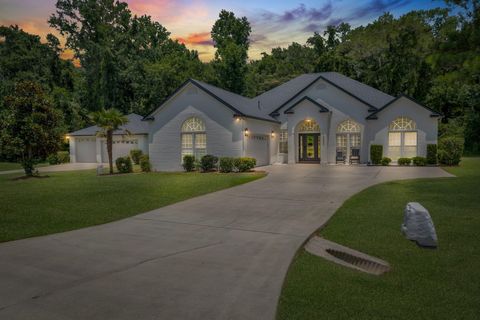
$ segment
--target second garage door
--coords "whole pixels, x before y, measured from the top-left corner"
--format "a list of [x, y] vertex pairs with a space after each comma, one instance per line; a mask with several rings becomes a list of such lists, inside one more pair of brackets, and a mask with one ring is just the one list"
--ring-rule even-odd
[[269, 155], [269, 135], [257, 135], [253, 134], [246, 137], [246, 157], [252, 157], [256, 159], [257, 166], [269, 165], [270, 162]]

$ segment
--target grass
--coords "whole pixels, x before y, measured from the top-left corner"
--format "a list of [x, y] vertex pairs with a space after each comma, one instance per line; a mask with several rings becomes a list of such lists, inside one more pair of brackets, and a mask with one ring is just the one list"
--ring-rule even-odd
[[153, 173], [145, 174], [139, 173], [97, 177], [94, 170], [86, 171], [48, 173], [49, 177], [41, 179], [35, 178], [24, 180], [10, 180], [16, 175], [0, 175], [0, 242], [66, 231], [109, 222], [128, 217], [183, 200], [255, 180], [265, 176], [261, 173], [227, 174], [210, 173], [206, 174], [198, 173]]
[[[320, 233], [323, 237], [388, 261], [393, 268], [390, 272], [378, 277], [340, 266], [301, 250], [292, 264], [286, 277], [277, 312], [277, 319], [480, 319], [480, 199], [480, 158], [464, 158], [460, 167], [445, 168], [457, 178], [424, 179], [384, 183], [364, 190], [346, 201]], [[400, 231], [404, 207], [408, 201], [418, 201], [429, 210], [435, 225], [439, 242], [439, 249], [423, 249], [403, 237]]]
[[[0, 162], [0, 171], [18, 170], [23, 168], [22, 167], [21, 164], [13, 162]], [[50, 165], [47, 163], [40, 163], [35, 166], [35, 168]]]

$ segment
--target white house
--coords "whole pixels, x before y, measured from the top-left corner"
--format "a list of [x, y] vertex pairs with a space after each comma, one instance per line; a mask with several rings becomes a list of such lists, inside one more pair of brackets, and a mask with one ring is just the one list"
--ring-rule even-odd
[[[436, 144], [439, 114], [405, 95], [394, 97], [335, 72], [304, 74], [254, 98], [247, 98], [199, 81], [190, 79], [183, 84], [156, 109], [141, 119], [139, 115], [129, 114], [130, 123], [126, 126], [136, 135], [124, 139], [119, 131], [114, 148], [114, 157], [125, 154], [132, 148], [138, 148], [149, 154], [153, 169], [161, 171], [181, 170], [182, 155], [193, 154], [198, 158], [205, 154], [236, 157], [247, 156], [257, 158], [257, 166], [278, 163], [369, 163], [369, 151], [372, 144], [383, 144], [383, 154], [395, 160], [401, 157], [426, 156], [426, 144]], [[103, 140], [95, 137], [96, 127], [90, 127], [69, 134], [72, 162], [105, 162]]]

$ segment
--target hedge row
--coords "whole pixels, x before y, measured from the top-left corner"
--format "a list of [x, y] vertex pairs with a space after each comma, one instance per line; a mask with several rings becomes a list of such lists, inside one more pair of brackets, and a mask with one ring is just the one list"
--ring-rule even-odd
[[183, 162], [182, 164], [185, 171], [190, 172], [196, 170], [204, 172], [217, 171], [225, 173], [232, 172], [246, 172], [251, 170], [255, 167], [256, 163], [256, 159], [248, 157], [232, 158], [234, 157], [218, 157], [211, 155], [207, 154], [200, 158], [200, 161], [197, 161], [193, 155], [185, 155], [183, 158]]

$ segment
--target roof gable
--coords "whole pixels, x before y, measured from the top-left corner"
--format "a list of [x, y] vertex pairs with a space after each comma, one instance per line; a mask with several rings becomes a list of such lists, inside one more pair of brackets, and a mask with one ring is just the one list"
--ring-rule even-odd
[[417, 105], [421, 107], [426, 109], [431, 112], [430, 116], [433, 117], [440, 117], [443, 115], [442, 114], [426, 106], [409, 96], [405, 94], [401, 94], [395, 98], [373, 113], [366, 117], [367, 120], [374, 120], [378, 119], [378, 114], [380, 113], [394, 103], [402, 98], [408, 99], [409, 100], [413, 102]]
[[[325, 72], [323, 73], [309, 74], [298, 77], [284, 84], [283, 90], [287, 89], [289, 83], [292, 83], [298, 89], [290, 98], [283, 102], [269, 114], [273, 116], [277, 116], [279, 111], [307, 90], [314, 84], [321, 79], [369, 107], [369, 111], [375, 111], [386, 103], [394, 99], [393, 97], [367, 85], [335, 72]], [[298, 84], [299, 80], [303, 80], [299, 87]], [[273, 92], [277, 91], [278, 87], [271, 90]], [[261, 98], [264, 94], [257, 98]]]
[[307, 96], [305, 96], [299, 100], [286, 110], [283, 112], [286, 114], [292, 114], [295, 112], [292, 110], [302, 102], [305, 101], [307, 101], [313, 104], [319, 108], [319, 112], [323, 113], [324, 112], [329, 112], [329, 109], [324, 106], [318, 102]]
[[161, 103], [160, 106], [145, 116], [144, 120], [153, 120], [152, 114], [156, 112], [167, 102], [183, 89], [186, 85], [191, 84], [195, 86], [221, 103], [233, 111], [235, 116], [240, 116], [273, 122], [277, 122], [276, 120], [267, 115], [254, 105], [253, 101], [250, 99], [206, 83], [193, 79], [189, 79], [176, 90]]

